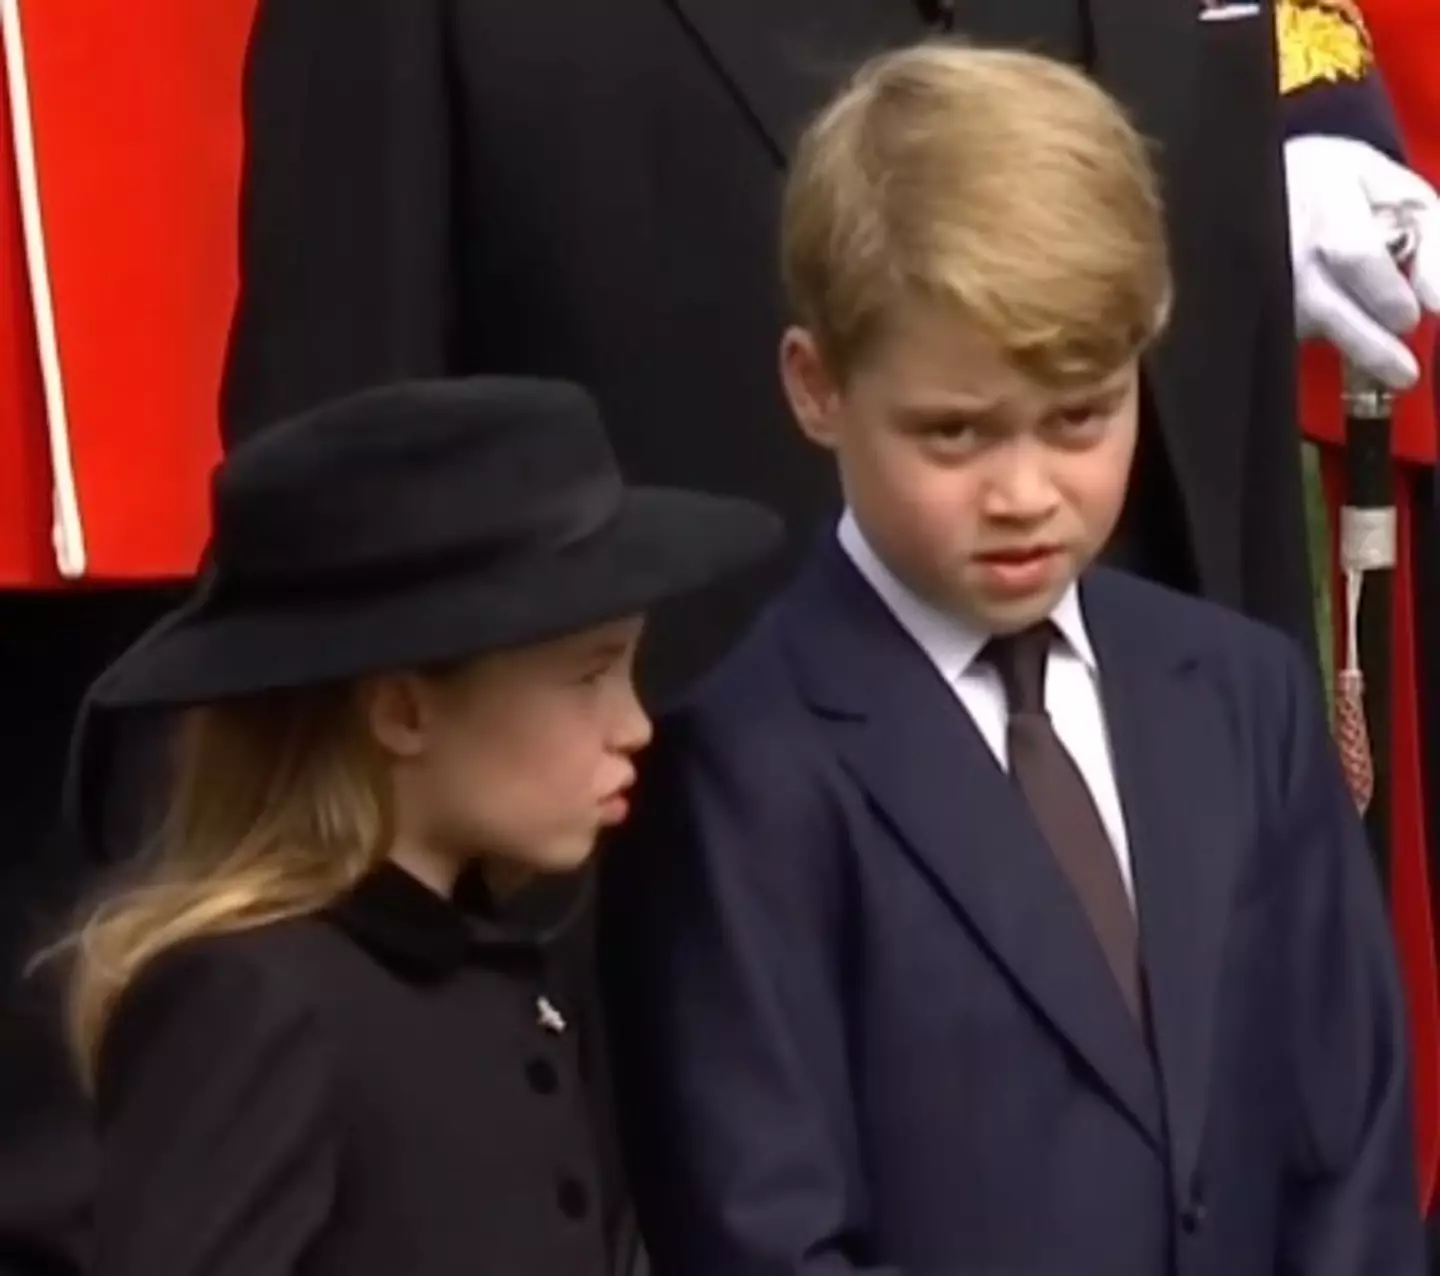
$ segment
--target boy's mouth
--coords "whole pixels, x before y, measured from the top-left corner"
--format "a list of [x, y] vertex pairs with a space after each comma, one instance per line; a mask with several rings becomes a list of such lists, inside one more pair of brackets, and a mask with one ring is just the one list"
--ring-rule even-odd
[[986, 581], [988, 591], [998, 595], [1018, 597], [1028, 596], [1048, 586], [1052, 581], [1059, 550], [1053, 546], [1035, 546], [998, 550], [976, 556], [976, 561]]
[[1021, 565], [1049, 558], [1058, 552], [1055, 546], [1043, 545], [1041, 546], [1020, 547], [991, 551], [977, 556], [980, 562], [987, 564], [1014, 565]]

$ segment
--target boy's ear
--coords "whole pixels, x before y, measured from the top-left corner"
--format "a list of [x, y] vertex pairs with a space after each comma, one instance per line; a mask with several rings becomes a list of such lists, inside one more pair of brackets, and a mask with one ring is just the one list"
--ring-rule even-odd
[[792, 412], [801, 430], [811, 441], [824, 448], [833, 449], [836, 443], [839, 390], [813, 334], [805, 328], [791, 326], [782, 336], [780, 348], [780, 368], [783, 387]]

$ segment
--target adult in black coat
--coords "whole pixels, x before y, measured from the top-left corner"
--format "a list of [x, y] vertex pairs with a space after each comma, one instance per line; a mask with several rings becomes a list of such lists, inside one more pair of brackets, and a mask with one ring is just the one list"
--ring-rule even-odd
[[[287, 412], [362, 383], [420, 374], [486, 371], [562, 374], [590, 385], [602, 401], [626, 465], [649, 482], [695, 482], [765, 498], [803, 531], [833, 509], [832, 481], [785, 418], [774, 353], [783, 317], [775, 266], [778, 180], [798, 124], [860, 56], [924, 36], [928, 24], [915, 0], [547, 0], [261, 0], [248, 64], [241, 290], [224, 395], [224, 427], [233, 441]], [[1021, 43], [1088, 64], [1159, 143], [1180, 298], [1171, 334], [1148, 367], [1148, 443], [1119, 554], [1149, 574], [1274, 621], [1309, 643], [1310, 611], [1292, 397], [1294, 332], [1284, 213], [1274, 32], [1267, 5], [1236, 21], [1200, 22], [1197, 0], [968, 0], [955, 6], [955, 30], [983, 39]], [[727, 646], [758, 593], [753, 580], [661, 632], [651, 648], [651, 684], [669, 688]]]

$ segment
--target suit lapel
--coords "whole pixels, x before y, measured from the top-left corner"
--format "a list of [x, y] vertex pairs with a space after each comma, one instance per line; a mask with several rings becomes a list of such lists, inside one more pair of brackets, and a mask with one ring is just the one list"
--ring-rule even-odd
[[1204, 1126], [1216, 1002], [1238, 836], [1234, 821], [1234, 795], [1225, 788], [1226, 769], [1213, 761], [1232, 752], [1223, 715], [1208, 697], [1196, 694], [1196, 680], [1204, 676], [1195, 656], [1157, 660], [1155, 639], [1112, 592], [1116, 578], [1097, 571], [1084, 589], [1086, 621], [1098, 653], [1103, 697], [1131, 849], [1155, 1051], [1159, 1062], [1176, 1191], [1184, 1191], [1196, 1166]]
[[1099, 1082], [1157, 1147], [1163, 1146], [1162, 1124], [1152, 1065], [1142, 1036], [1128, 1012], [1077, 900], [1031, 818], [956, 697], [835, 546], [821, 552], [801, 597], [808, 600], [797, 664], [813, 704], [833, 722], [842, 760], [908, 849], [1030, 1004], [1088, 1064]]
[[914, 41], [925, 33], [919, 10], [910, 0], [666, 0], [780, 159], [787, 157], [805, 121], [862, 59], [886, 49]]
[[[787, 156], [802, 122], [861, 60], [880, 51], [913, 42], [927, 33], [914, 0], [665, 0], [781, 158]], [[1193, 70], [1197, 0], [1088, 0], [1097, 77], [1124, 102], [1145, 135], [1168, 142], [1158, 157], [1162, 169], [1174, 169], [1180, 162], [1169, 142], [1178, 136], [1186, 113]], [[1063, 56], [1069, 53], [1071, 23], [1058, 21], [1065, 8], [1055, 0], [956, 0], [956, 33], [982, 43], [1012, 45]]]

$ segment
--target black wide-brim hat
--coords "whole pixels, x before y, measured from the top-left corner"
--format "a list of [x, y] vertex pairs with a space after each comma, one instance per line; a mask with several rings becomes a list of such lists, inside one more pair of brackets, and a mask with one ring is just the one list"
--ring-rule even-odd
[[177, 707], [427, 666], [552, 639], [634, 614], [699, 587], [772, 551], [782, 538], [779, 518], [748, 500], [624, 484], [593, 398], [573, 384], [517, 377], [399, 383], [357, 394], [272, 427], [238, 447], [218, 469], [212, 486], [213, 536], [199, 585], [189, 601], [150, 630], [96, 681], [89, 698], [97, 708]]

